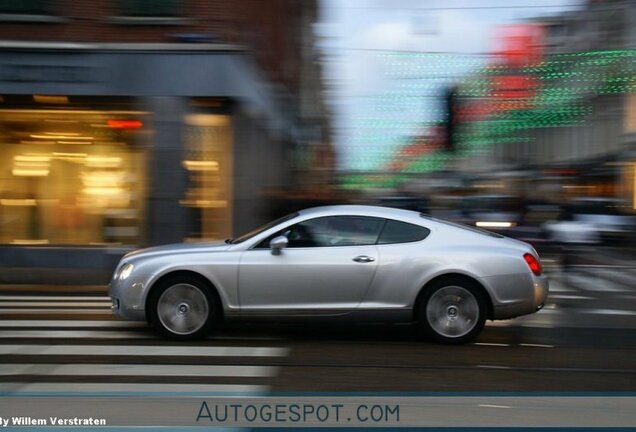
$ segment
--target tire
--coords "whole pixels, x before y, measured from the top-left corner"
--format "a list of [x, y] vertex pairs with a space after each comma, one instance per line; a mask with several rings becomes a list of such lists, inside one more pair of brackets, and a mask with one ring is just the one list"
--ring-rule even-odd
[[418, 315], [420, 327], [425, 336], [432, 340], [440, 343], [457, 345], [467, 343], [475, 339], [481, 332], [486, 321], [487, 301], [482, 291], [476, 284], [461, 278], [446, 278], [433, 283], [427, 290], [419, 304]]
[[216, 295], [206, 282], [194, 276], [178, 276], [160, 281], [150, 294], [148, 306], [148, 317], [150, 324], [154, 326], [161, 335], [170, 339], [184, 341], [190, 341], [204, 338], [213, 330], [221, 315], [221, 307]]

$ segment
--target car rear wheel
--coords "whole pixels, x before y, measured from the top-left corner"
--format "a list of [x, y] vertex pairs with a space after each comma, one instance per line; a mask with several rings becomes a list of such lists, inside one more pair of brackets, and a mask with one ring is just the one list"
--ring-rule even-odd
[[486, 301], [480, 289], [473, 284], [461, 279], [446, 279], [436, 283], [428, 289], [420, 304], [419, 317], [419, 323], [425, 335], [438, 342], [449, 344], [462, 344], [471, 341], [477, 337], [482, 330], [486, 319]]
[[202, 338], [208, 335], [217, 320], [220, 309], [217, 301], [207, 286], [195, 277], [181, 277], [164, 281], [153, 291], [149, 306], [150, 321], [162, 335], [172, 339], [181, 340], [193, 340]]

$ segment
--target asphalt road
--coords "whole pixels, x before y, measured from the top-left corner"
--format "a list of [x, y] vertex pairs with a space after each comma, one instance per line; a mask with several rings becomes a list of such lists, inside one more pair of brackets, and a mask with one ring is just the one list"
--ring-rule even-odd
[[636, 287], [631, 282], [636, 275], [636, 271], [624, 263], [594, 263], [571, 268], [566, 275], [547, 262], [552, 277], [550, 299], [545, 309], [531, 316], [489, 324], [475, 343], [463, 346], [442, 346], [422, 340], [413, 325], [286, 325], [240, 324], [226, 325], [205, 341], [181, 344], [160, 339], [145, 324], [116, 321], [110, 313], [108, 300], [100, 287], [70, 289], [62, 287], [0, 287], [0, 392], [11, 394], [45, 391], [102, 392], [168, 391], [205, 392], [219, 391], [260, 392], [361, 392], [586, 391], [636, 391]]

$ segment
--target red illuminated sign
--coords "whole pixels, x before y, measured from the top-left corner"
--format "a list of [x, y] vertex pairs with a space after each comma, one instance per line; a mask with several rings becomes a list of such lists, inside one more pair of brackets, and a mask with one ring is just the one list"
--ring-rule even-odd
[[532, 65], [538, 63], [542, 60], [544, 35], [543, 37], [543, 26], [540, 24], [520, 24], [518, 25], [509, 25], [500, 27], [497, 34], [495, 53], [503, 63], [510, 67], [523, 67]]
[[121, 120], [111, 119], [107, 121], [108, 127], [115, 129], [138, 129], [142, 127], [143, 123], [139, 120]]
[[499, 27], [497, 34], [495, 54], [499, 64], [505, 67], [507, 73], [494, 75], [490, 77], [491, 93], [494, 99], [490, 107], [493, 112], [530, 108], [538, 86], [539, 82], [533, 75], [519, 70], [542, 62], [544, 37], [542, 24], [519, 24]]

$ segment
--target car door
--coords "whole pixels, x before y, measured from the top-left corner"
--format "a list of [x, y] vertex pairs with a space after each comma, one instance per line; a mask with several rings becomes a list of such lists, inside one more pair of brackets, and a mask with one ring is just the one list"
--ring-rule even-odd
[[[344, 313], [358, 306], [372, 281], [378, 264], [376, 242], [384, 223], [384, 219], [360, 216], [326, 216], [303, 221], [274, 234], [243, 254], [239, 266], [239, 298], [242, 312], [275, 311], [306, 313]], [[288, 238], [288, 246], [279, 253], [273, 255], [268, 242], [273, 238], [282, 235]]]

